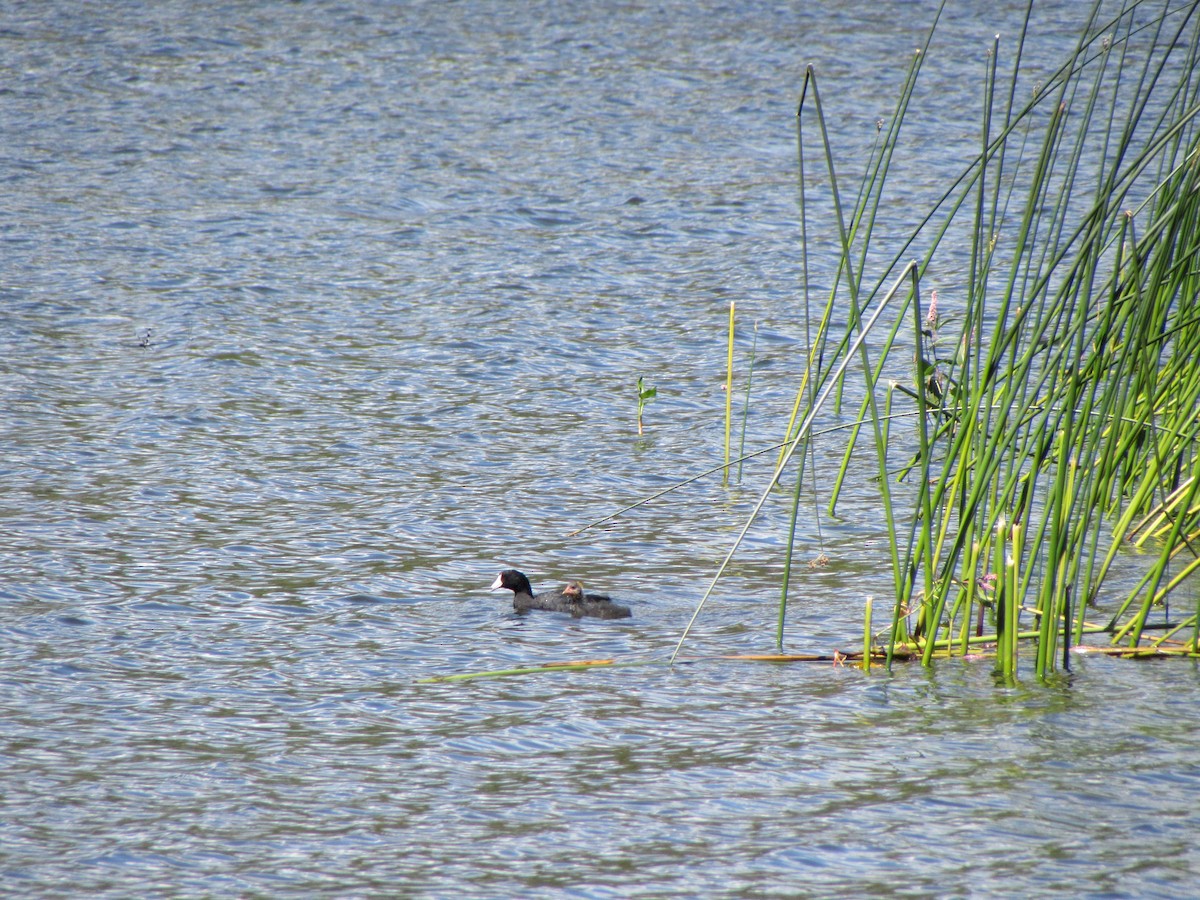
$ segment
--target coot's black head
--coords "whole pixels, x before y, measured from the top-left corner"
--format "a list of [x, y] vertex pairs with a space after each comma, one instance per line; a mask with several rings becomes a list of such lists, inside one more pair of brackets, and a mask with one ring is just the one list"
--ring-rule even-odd
[[507, 589], [511, 590], [516, 594], [522, 593], [531, 595], [532, 591], [530, 583], [524, 574], [514, 569], [508, 569], [500, 572], [489, 590]]

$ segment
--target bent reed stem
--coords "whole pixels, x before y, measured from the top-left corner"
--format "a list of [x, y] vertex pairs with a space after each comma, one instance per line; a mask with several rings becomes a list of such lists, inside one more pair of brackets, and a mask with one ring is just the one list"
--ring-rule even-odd
[[835, 371], [825, 383], [814, 404], [791, 439], [766, 486], [732, 545], [722, 561], [683, 632], [669, 661], [673, 663], [683, 646], [702, 609], [768, 498], [783, 471], [810, 428], [825, 401], [834, 388], [840, 383], [842, 376], [865, 341], [867, 336], [903, 283], [916, 268], [915, 263], [905, 268], [890, 291], [881, 299], [875, 311], [863, 326]]

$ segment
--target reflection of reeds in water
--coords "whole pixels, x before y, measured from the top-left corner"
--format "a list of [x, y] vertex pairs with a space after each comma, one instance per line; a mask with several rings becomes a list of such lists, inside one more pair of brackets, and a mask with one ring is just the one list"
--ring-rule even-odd
[[[1088, 29], [1065, 64], [1022, 105], [1017, 92], [1022, 39], [1009, 77], [1001, 75], [998, 39], [987, 56], [978, 155], [897, 251], [882, 252], [876, 228], [904, 118], [926, 54], [917, 53], [900, 93], [894, 120], [880, 136], [852, 203], [837, 173], [816, 76], [807, 72], [799, 106], [798, 153], [803, 244], [819, 230], [835, 233], [841, 255], [823, 311], [812, 310], [807, 365], [771, 483], [697, 608], [696, 616], [790, 460], [803, 461], [814, 418], [831, 398], [840, 409], [852, 377], [866, 388], [829, 501], [835, 510], [848, 467], [866, 457], [877, 476], [895, 591], [891, 624], [880, 636], [889, 663], [896, 654], [933, 657], [994, 644], [1000, 674], [1014, 679], [1021, 637], [1040, 676], [1052, 672], [1085, 634], [1103, 633], [1129, 647], [1143, 646], [1155, 608], [1164, 610], [1152, 645], [1196, 654], [1200, 640], [1200, 607], [1173, 621], [1165, 613], [1171, 593], [1200, 566], [1200, 130], [1200, 69], [1194, 5], [1150, 16], [1131, 1], [1118, 17]], [[1135, 538], [1151, 551], [1145, 577], [1103, 622], [1095, 606], [1123, 544]], [[938, 303], [927, 273], [951, 232], [969, 249], [961, 285], [943, 285]], [[820, 179], [832, 205], [822, 222], [807, 194]], [[781, 592], [778, 641], [781, 646], [791, 564], [790, 551]], [[923, 257], [899, 271], [916, 246], [927, 248]]]

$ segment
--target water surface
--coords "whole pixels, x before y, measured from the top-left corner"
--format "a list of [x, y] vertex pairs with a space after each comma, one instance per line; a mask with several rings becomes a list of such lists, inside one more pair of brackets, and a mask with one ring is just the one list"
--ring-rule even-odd
[[[795, 104], [807, 64], [818, 71], [848, 167], [865, 160], [935, 5], [791, 4], [350, 3], [123, 4], [22, 6], [0, 14], [4, 274], [0, 275], [0, 710], [0, 874], [9, 893], [33, 896], [653, 896], [1040, 895], [1180, 896], [1198, 876], [1197, 669], [1079, 657], [1072, 673], [1049, 685], [997, 686], [986, 659], [868, 676], [829, 663], [777, 666], [711, 660], [662, 665], [759, 490], [768, 462], [748, 464], [741, 484], [710, 478], [575, 538], [570, 531], [715, 464], [721, 458], [726, 310], [738, 301], [740, 360], [757, 344], [749, 445], [777, 441], [803, 364], [805, 330], [796, 209]], [[898, 231], [973, 153], [975, 85], [994, 34], [1017, 36], [1020, 4], [948, 10], [889, 207]], [[889, 591], [875, 489], [865, 472], [834, 518], [803, 517], [796, 541], [802, 560], [827, 552], [831, 565], [802, 572], [789, 606], [787, 649], [825, 651], [858, 644], [864, 598]], [[692, 633], [688, 656], [771, 650], [787, 517], [784, 499], [770, 505]], [[630, 603], [635, 617], [619, 624], [514, 614], [486, 585], [508, 564], [545, 586], [577, 577]], [[646, 665], [512, 679], [422, 685], [425, 677], [551, 661], [613, 657]], [[1074, 41], [1075, 4], [1038, 4], [1030, 79]], [[639, 438], [634, 422], [637, 375], [659, 388]], [[831, 478], [841, 447], [831, 441], [817, 466]]]

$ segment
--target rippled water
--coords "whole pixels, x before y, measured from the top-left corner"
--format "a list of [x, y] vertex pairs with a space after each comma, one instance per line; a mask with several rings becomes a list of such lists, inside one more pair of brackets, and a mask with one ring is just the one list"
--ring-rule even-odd
[[[0, 208], [0, 611], [0, 893], [36, 896], [300, 895], [505, 896], [1185, 895], [1199, 873], [1200, 721], [1196, 667], [1081, 659], [1053, 685], [997, 688], [986, 660], [871, 675], [826, 664], [783, 667], [712, 661], [662, 665], [758, 491], [764, 466], [748, 463], [742, 485], [711, 478], [575, 538], [568, 532], [721, 460], [726, 304], [739, 302], [739, 359], [747, 359], [758, 323], [750, 445], [777, 440], [804, 352], [795, 192], [794, 107], [805, 64], [816, 64], [847, 161], [865, 158], [934, 5], [802, 4], [349, 3], [23, 5], [0, 12], [3, 204]], [[975, 116], [961, 114], [995, 31], [1015, 36], [1023, 9], [1008, 3], [950, 9], [902, 161], [915, 169], [890, 209], [899, 222], [971, 153]], [[867, 593], [887, 594], [872, 484], [852, 485], [839, 520], [801, 522], [798, 545], [833, 562], [803, 575], [789, 612], [790, 650], [854, 646]], [[771, 650], [786, 516], [783, 505], [768, 510], [696, 627], [692, 654]], [[635, 608], [627, 623], [517, 616], [485, 587], [503, 565], [519, 565], [543, 585], [579, 576]], [[428, 684], [425, 677], [559, 660], [613, 657], [648, 664], [524, 678]], [[1075, 5], [1041, 4], [1031, 60], [1049, 60], [1073, 38]], [[637, 375], [659, 388], [639, 438], [634, 421]]]

